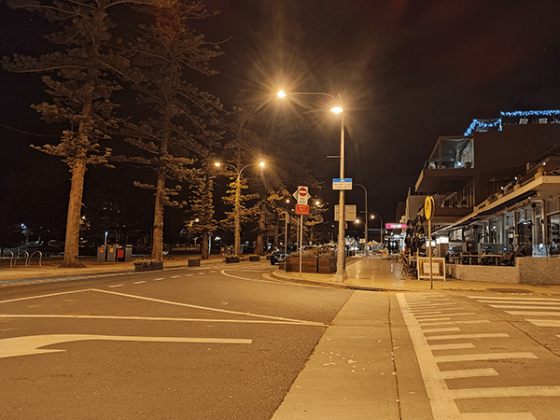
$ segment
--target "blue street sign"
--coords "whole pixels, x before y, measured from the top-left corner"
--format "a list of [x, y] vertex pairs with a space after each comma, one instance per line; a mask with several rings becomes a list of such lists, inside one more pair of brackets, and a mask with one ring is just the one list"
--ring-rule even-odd
[[337, 178], [333, 179], [333, 190], [352, 190], [352, 179], [350, 178]]

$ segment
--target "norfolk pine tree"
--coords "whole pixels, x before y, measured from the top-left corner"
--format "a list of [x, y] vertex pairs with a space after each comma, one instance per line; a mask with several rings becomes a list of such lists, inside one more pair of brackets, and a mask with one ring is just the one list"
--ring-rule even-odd
[[35, 57], [16, 55], [10, 59], [4, 58], [3, 65], [6, 70], [19, 73], [41, 73], [48, 93], [52, 97], [52, 101], [33, 105], [45, 121], [58, 123], [66, 127], [58, 144], [48, 144], [40, 146], [31, 146], [41, 151], [61, 158], [68, 166], [71, 174], [71, 187], [68, 207], [63, 267], [80, 267], [79, 256], [79, 237], [84, 178], [88, 166], [106, 163], [112, 149], [101, 147], [100, 141], [109, 139], [107, 133], [116, 129], [118, 121], [114, 114], [115, 104], [110, 101], [112, 93], [121, 88], [116, 82], [115, 74], [124, 75], [128, 64], [127, 60], [114, 53], [110, 47], [111, 29], [115, 26], [108, 15], [108, 9], [117, 4], [128, 3], [124, 0], [55, 0], [51, 1], [11, 0], [7, 3], [14, 9], [24, 9], [43, 14], [52, 25], [54, 31], [46, 37], [55, 47], [54, 52]]
[[198, 172], [192, 170], [194, 159], [207, 157], [213, 145], [220, 137], [220, 133], [208, 126], [218, 123], [215, 111], [221, 109], [220, 101], [209, 93], [201, 91], [190, 82], [194, 74], [209, 76], [217, 73], [209, 68], [210, 61], [221, 54], [218, 44], [205, 41], [204, 36], [188, 28], [188, 19], [203, 19], [209, 17], [202, 1], [172, 0], [155, 0], [150, 8], [141, 7], [141, 11], [148, 13], [152, 23], [139, 26], [141, 36], [123, 48], [131, 62], [142, 74], [142, 81], [134, 85], [139, 104], [149, 109], [150, 117], [137, 124], [128, 124], [128, 140], [144, 152], [143, 156], [128, 157], [127, 160], [147, 165], [156, 172], [156, 181], [154, 185], [135, 183], [140, 187], [154, 190], [155, 200], [154, 213], [152, 259], [163, 260], [164, 206], [181, 206], [186, 203], [171, 200], [171, 196], [178, 194], [182, 186], [166, 187], [167, 179], [174, 179], [180, 182], [191, 182]]

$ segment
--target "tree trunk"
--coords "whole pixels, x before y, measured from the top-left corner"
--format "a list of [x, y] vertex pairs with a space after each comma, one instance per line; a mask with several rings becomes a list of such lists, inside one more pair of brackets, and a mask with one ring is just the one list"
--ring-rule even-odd
[[209, 233], [205, 231], [205, 232], [202, 233], [201, 252], [201, 259], [204, 260], [208, 260], [209, 258]]
[[273, 250], [275, 250], [279, 245], [278, 236], [279, 238], [279, 218], [276, 218], [276, 222], [274, 226], [273, 235]]
[[261, 205], [261, 209], [259, 217], [259, 231], [257, 236], [256, 251], [255, 253], [258, 255], [264, 255], [264, 235], [265, 229], [266, 213], [264, 203]]
[[156, 187], [154, 214], [152, 248], [152, 253], [151, 258], [159, 261], [163, 261], [163, 239], [164, 217], [164, 202], [165, 192], [166, 172], [164, 167], [161, 167], [158, 172], [158, 175]]
[[68, 207], [64, 254], [64, 258], [61, 267], [85, 267], [79, 261], [79, 256], [80, 222], [84, 182], [86, 169], [86, 162], [82, 159], [77, 159], [75, 164], [71, 170], [71, 188]]

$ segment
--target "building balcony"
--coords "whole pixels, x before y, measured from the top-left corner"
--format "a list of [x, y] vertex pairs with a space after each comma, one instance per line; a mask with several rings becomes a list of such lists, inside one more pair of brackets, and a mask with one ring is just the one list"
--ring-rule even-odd
[[460, 191], [470, 182], [474, 179], [474, 169], [470, 167], [445, 168], [441, 167], [430, 167], [428, 166], [423, 169], [415, 185], [415, 191], [419, 193], [426, 193], [449, 192]]

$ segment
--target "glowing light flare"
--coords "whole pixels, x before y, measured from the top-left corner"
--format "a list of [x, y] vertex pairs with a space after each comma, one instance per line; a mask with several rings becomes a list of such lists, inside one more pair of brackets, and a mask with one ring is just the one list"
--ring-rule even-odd
[[343, 111], [343, 110], [340, 106], [336, 106], [332, 108], [331, 107], [331, 111], [336, 114], [342, 113]]
[[282, 98], [286, 97], [286, 93], [282, 90], [280, 90], [277, 92], [277, 96], [281, 98]]

